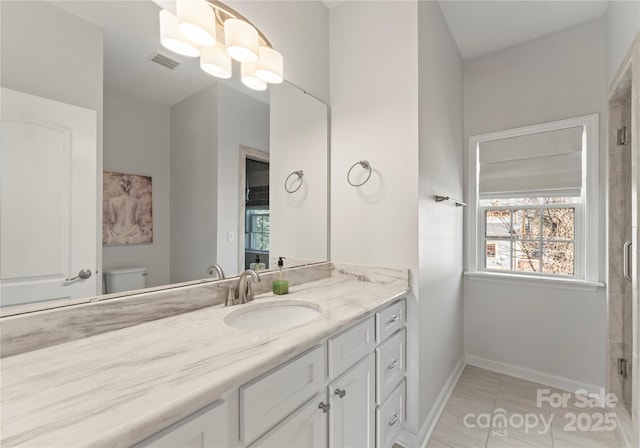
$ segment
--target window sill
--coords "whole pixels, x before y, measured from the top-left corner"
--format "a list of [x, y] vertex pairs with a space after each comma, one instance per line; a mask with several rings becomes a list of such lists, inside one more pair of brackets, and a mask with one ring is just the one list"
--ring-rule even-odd
[[473, 272], [466, 271], [464, 276], [473, 281], [483, 281], [512, 284], [541, 287], [539, 286], [565, 289], [595, 291], [599, 288], [605, 288], [605, 283], [589, 281], [564, 278], [555, 278], [529, 275], [507, 274], [481, 271]]

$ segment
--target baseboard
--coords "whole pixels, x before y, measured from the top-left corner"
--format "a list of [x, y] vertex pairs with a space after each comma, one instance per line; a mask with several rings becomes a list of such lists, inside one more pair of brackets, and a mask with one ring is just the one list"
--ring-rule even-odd
[[579, 389], [583, 389], [589, 391], [587, 393], [600, 394], [602, 388], [598, 386], [573, 380], [568, 378], [549, 374], [544, 372], [491, 360], [466, 354], [465, 356], [466, 364], [470, 365], [534, 382], [546, 385], [570, 392], [574, 392]]
[[464, 355], [458, 362], [445, 383], [429, 414], [421, 427], [418, 436], [406, 430], [402, 431], [397, 441], [406, 448], [426, 447], [440, 417], [443, 412], [450, 397], [466, 365]]

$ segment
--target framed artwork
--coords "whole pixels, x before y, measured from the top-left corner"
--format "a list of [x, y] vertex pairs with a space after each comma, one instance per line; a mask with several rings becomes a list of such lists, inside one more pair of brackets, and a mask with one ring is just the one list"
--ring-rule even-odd
[[109, 246], [143, 244], [149, 244], [153, 242], [152, 181], [150, 176], [104, 171], [103, 176], [103, 205], [102, 234], [103, 246]]

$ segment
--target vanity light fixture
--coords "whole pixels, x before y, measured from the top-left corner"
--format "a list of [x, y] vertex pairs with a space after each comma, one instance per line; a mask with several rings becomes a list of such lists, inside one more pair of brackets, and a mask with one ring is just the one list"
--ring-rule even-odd
[[202, 70], [211, 75], [220, 78], [227, 79], [232, 77], [232, 62], [225, 50], [224, 45], [219, 43], [212, 47], [203, 48], [200, 58], [200, 66]]
[[266, 90], [267, 86], [266, 82], [258, 78], [255, 73], [255, 64], [243, 63], [241, 65], [241, 80], [244, 85], [254, 90], [263, 91], [261, 90]]
[[166, 10], [162, 10], [160, 13], [160, 37], [162, 45], [169, 50], [178, 54], [190, 57], [196, 57], [200, 55], [199, 49], [190, 43], [178, 29], [177, 17]]
[[225, 41], [227, 48], [227, 53], [235, 60], [239, 62], [254, 64], [259, 61], [259, 57], [258, 53], [259, 45], [258, 33], [254, 27], [243, 20], [237, 19], [229, 19], [224, 22]]
[[202, 47], [213, 47], [216, 43], [216, 23], [215, 14], [212, 8], [210, 8], [205, 0], [176, 0], [177, 18], [179, 31], [189, 40], [195, 44]]
[[241, 63], [241, 81], [248, 87], [255, 90], [265, 90], [268, 83], [283, 83], [283, 59], [281, 54], [275, 50], [263, 34], [240, 14], [217, 0], [176, 0], [177, 16], [166, 10], [160, 11], [160, 32], [162, 45], [169, 50], [182, 55], [194, 57], [199, 55], [201, 69], [210, 75], [222, 78], [230, 78], [232, 74], [232, 59]]

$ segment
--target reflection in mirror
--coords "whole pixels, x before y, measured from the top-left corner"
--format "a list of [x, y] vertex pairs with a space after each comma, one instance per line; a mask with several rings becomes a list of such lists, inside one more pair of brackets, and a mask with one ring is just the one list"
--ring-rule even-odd
[[[250, 266], [268, 269], [279, 255], [287, 257], [287, 266], [327, 260], [327, 106], [286, 82], [263, 92], [251, 91], [240, 83], [236, 66], [233, 79], [220, 81], [201, 71], [196, 60], [168, 52], [159, 43], [158, 6], [151, 2], [66, 1], [2, 2], [2, 127], [4, 138], [2, 150], [2, 306], [62, 299], [79, 299], [99, 294], [217, 278], [207, 273], [209, 266], [219, 265], [228, 277]], [[293, 196], [284, 190], [284, 180], [291, 171], [303, 169], [305, 174], [301, 190]], [[172, 70], [153, 61], [165, 56], [179, 64]], [[83, 268], [92, 271], [91, 278], [76, 278]], [[43, 58], [27, 58], [28, 54], [42, 54]], [[260, 18], [250, 18], [258, 27]]]

